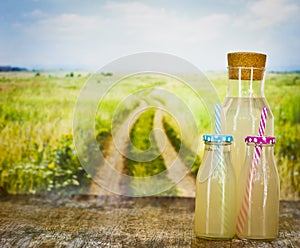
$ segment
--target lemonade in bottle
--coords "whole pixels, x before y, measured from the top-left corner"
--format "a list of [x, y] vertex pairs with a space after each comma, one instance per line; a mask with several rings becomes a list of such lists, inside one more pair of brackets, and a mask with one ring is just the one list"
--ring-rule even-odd
[[279, 185], [279, 179], [274, 157], [274, 152], [273, 148], [275, 143], [275, 137], [248, 136], [245, 140], [247, 145], [246, 157], [243, 169], [239, 179], [238, 186], [237, 203], [238, 201], [238, 212], [236, 232], [239, 238], [245, 239], [266, 240], [271, 240], [276, 238], [278, 234], [279, 208], [279, 196], [280, 192]]
[[196, 181], [195, 223], [195, 233], [197, 237], [208, 239], [229, 239], [233, 237], [235, 233], [236, 213], [235, 209], [236, 205], [236, 199], [235, 188], [236, 184], [234, 171], [231, 163], [230, 152], [230, 147], [233, 140], [233, 136], [223, 135], [204, 135], [205, 148], [203, 161], [198, 173]]
[[232, 163], [238, 180], [244, 161], [246, 148], [244, 138], [248, 135], [257, 135], [257, 131], [259, 127], [261, 109], [267, 106], [268, 110], [267, 123], [265, 130], [265, 135], [274, 136], [274, 118], [264, 94], [264, 82], [266, 54], [247, 52], [235, 52], [228, 54], [228, 86], [227, 95], [222, 106], [226, 120], [225, 123], [225, 131], [226, 133], [234, 136], [234, 139], [232, 151]]

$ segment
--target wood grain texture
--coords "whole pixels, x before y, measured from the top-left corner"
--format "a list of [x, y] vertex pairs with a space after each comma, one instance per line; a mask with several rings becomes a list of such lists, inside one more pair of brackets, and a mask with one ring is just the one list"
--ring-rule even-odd
[[194, 203], [194, 198], [156, 197], [133, 198], [116, 196], [88, 196], [84, 195], [70, 196], [63, 196], [47, 195], [39, 196], [23, 195], [13, 196], [1, 195], [0, 200], [0, 247], [217, 247], [300, 247], [300, 202], [281, 202], [280, 209], [280, 229], [279, 238], [271, 242], [246, 241], [235, 239], [228, 241], [209, 241], [195, 238], [193, 231]]

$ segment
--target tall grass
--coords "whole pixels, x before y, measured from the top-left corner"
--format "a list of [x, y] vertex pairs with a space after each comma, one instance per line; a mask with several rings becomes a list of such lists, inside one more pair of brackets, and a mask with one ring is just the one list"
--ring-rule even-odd
[[[80, 90], [88, 77], [82, 73], [67, 74], [64, 72], [60, 74], [42, 73], [38, 75], [34, 73], [0, 73], [0, 187], [3, 187], [11, 193], [32, 193], [43, 192], [76, 193], [85, 191], [89, 185], [90, 178], [83, 170], [77, 158], [72, 138], [72, 123], [74, 107]], [[282, 198], [296, 199], [300, 193], [300, 155], [299, 151], [300, 141], [299, 133], [300, 125], [300, 74], [295, 73], [283, 74], [273, 74], [269, 73], [266, 79], [265, 93], [275, 117], [275, 134], [278, 141], [275, 147], [275, 154], [281, 181]], [[175, 80], [159, 75], [138, 75], [124, 80], [107, 94], [101, 103], [95, 117], [96, 124], [95, 129], [100, 144], [106, 144], [105, 140], [110, 137], [112, 115], [123, 113], [117, 118], [120, 124], [136, 105], [123, 100], [130, 94], [138, 94], [141, 98], [147, 100], [154, 88], [161, 88], [179, 97], [188, 107], [195, 117], [199, 132], [199, 142], [202, 133], [209, 132], [211, 123], [204, 105], [195, 96], [188, 88]], [[227, 86], [226, 73], [208, 73], [207, 77], [212, 81], [222, 101], [225, 97]], [[140, 176], [154, 174], [164, 168], [155, 166], [148, 167], [137, 165], [128, 169], [132, 175]], [[171, 122], [165, 122], [165, 128], [175, 148], [180, 140], [176, 140], [176, 130]], [[137, 124], [142, 132], [145, 127], [149, 132], [151, 125], [151, 114], [147, 113]], [[140, 134], [135, 127], [131, 134], [133, 140], [139, 140]], [[147, 140], [136, 141], [136, 146], [147, 145]], [[123, 102], [127, 102], [124, 106], [120, 106], [119, 112], [115, 112], [118, 105]], [[165, 101], [162, 96], [158, 96], [163, 105]], [[184, 108], [178, 107], [178, 113], [182, 113]], [[187, 141], [186, 146], [190, 148]]]
[[270, 74], [267, 81], [266, 88], [266, 95], [275, 117], [275, 134], [277, 138], [277, 142], [275, 146], [275, 153], [281, 184], [281, 193], [284, 198], [295, 199], [299, 199], [300, 195], [300, 152], [299, 154], [300, 146], [300, 75], [295, 73], [290, 74]]
[[0, 141], [0, 185], [11, 193], [27, 193], [46, 192], [51, 191], [65, 193], [79, 192], [83, 191], [86, 185], [82, 185], [89, 181], [89, 176], [85, 174], [77, 158], [72, 138], [72, 114], [78, 91], [82, 85], [85, 79], [77, 78], [70, 78], [39, 76], [37, 77], [28, 73], [21, 77], [17, 74], [4, 74], [0, 79]]
[[183, 150], [179, 153], [183, 154], [181, 158], [185, 164], [190, 165], [188, 164], [192, 164], [194, 165], [190, 168], [192, 173], [196, 178], [198, 170], [201, 164], [200, 154], [198, 154], [191, 150], [182, 140], [179, 134], [179, 132], [174, 125], [170, 124], [170, 122], [165, 118], [163, 119], [163, 124], [165, 132], [172, 145], [178, 154], [181, 149]]

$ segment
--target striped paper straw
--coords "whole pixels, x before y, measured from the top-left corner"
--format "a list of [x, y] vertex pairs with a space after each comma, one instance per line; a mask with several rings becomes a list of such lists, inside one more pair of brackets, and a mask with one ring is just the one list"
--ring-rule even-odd
[[[226, 207], [225, 196], [225, 192], [223, 188], [224, 186], [224, 181], [226, 173], [225, 163], [222, 152], [221, 145], [219, 144], [218, 143], [216, 152], [218, 164], [217, 167], [220, 183], [219, 191], [220, 195], [220, 197], [222, 200], [221, 204], [222, 208], [221, 221], [221, 233], [225, 233], [228, 231], [229, 225], [230, 224], [228, 218], [228, 210]], [[221, 107], [218, 103], [215, 106], [215, 133], [219, 135], [221, 134]]]
[[[251, 195], [250, 194], [252, 190], [253, 186], [253, 179], [256, 173], [261, 155], [262, 147], [261, 145], [255, 145], [254, 152], [252, 159], [251, 167], [247, 181], [246, 188], [242, 204], [239, 213], [237, 221], [237, 225], [236, 227], [237, 233], [242, 233], [243, 230], [245, 225], [249, 210], [249, 203]], [[267, 114], [268, 109], [264, 107], [262, 110], [259, 128], [258, 136], [264, 136], [266, 124], [266, 120]]]
[[266, 121], [267, 113], [268, 109], [264, 107], [262, 110], [261, 115], [260, 123], [259, 128], [258, 136], [264, 136], [265, 129], [266, 125]]
[[[221, 133], [221, 108], [219, 104], [215, 104], [215, 133], [218, 135], [222, 134]], [[221, 153], [221, 145], [217, 145], [217, 161], [224, 167], [222, 154]], [[219, 168], [219, 170], [221, 169], [223, 168]], [[224, 168], [223, 169], [224, 171]]]
[[219, 104], [216, 104], [215, 107], [215, 133], [217, 134], [221, 134], [221, 108]]

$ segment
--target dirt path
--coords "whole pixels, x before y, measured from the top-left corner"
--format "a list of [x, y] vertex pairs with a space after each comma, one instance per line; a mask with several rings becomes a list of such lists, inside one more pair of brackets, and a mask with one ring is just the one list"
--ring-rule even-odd
[[156, 142], [161, 154], [162, 154], [164, 160], [167, 167], [174, 166], [175, 169], [172, 172], [168, 171], [168, 176], [171, 181], [175, 183], [179, 181], [183, 174], [185, 177], [176, 185], [179, 192], [179, 196], [195, 197], [195, 179], [193, 175], [189, 172], [186, 173], [186, 166], [173, 147], [166, 135], [163, 126], [163, 113], [161, 110], [157, 110], [155, 115], [154, 122], [154, 129], [158, 129], [162, 131], [158, 132], [154, 132]]
[[[111, 192], [122, 192], [127, 189], [122, 184], [121, 176], [125, 162], [125, 157], [121, 154], [126, 154], [126, 152], [130, 135], [130, 131], [138, 118], [142, 114], [145, 104], [141, 104], [141, 106], [132, 113], [114, 135], [114, 137], [118, 137], [118, 142], [117, 147], [113, 140], [109, 141], [107, 154], [105, 159], [113, 170], [107, 167], [100, 165], [96, 174], [97, 181], [103, 182], [110, 191], [107, 190], [100, 186], [97, 182], [93, 180], [89, 190], [89, 194], [98, 195], [114, 195], [116, 194]], [[179, 192], [179, 196], [194, 197], [195, 195], [195, 179], [191, 173], [186, 171], [185, 165], [166, 136], [163, 126], [163, 112], [157, 109], [154, 119], [154, 130], [155, 140], [162, 155], [167, 168], [171, 166], [175, 168], [172, 172], [168, 171], [168, 177], [174, 184], [179, 181], [179, 182], [176, 186]], [[186, 176], [182, 179], [180, 178], [184, 175]]]
[[111, 192], [99, 186], [100, 185], [93, 180], [89, 190], [89, 194], [100, 195], [116, 195], [112, 192], [122, 192], [124, 188], [121, 181], [121, 175], [123, 171], [125, 157], [121, 154], [126, 154], [127, 147], [130, 135], [130, 131], [132, 127], [136, 121], [142, 113], [144, 108], [145, 108], [145, 104], [142, 103], [140, 107], [130, 114], [129, 116], [124, 122], [120, 128], [116, 131], [113, 138], [117, 139], [117, 148], [112, 138], [108, 145], [108, 149], [107, 154], [105, 159], [113, 170], [112, 170], [107, 167], [100, 165], [98, 170], [96, 174], [97, 181], [103, 182]]

